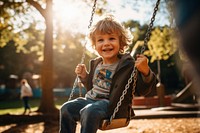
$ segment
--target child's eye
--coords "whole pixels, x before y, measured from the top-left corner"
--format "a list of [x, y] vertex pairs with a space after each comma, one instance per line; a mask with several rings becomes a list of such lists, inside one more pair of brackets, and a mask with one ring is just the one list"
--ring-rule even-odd
[[115, 40], [115, 38], [113, 37], [111, 37], [110, 40]]
[[101, 42], [103, 41], [103, 39], [99, 39], [96, 41]]

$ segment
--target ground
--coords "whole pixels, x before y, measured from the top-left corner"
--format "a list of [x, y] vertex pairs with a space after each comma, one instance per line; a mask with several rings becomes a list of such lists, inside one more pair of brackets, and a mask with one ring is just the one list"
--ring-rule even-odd
[[[111, 130], [104, 131], [98, 130], [98, 132], [96, 133], [200, 133], [200, 118], [161, 118], [157, 119], [132, 119], [128, 127]], [[51, 119], [47, 116], [39, 115], [40, 114], [20, 115], [12, 115], [9, 114], [5, 115], [1, 115], [0, 118], [0, 132], [3, 133], [58, 133], [59, 128], [58, 119]], [[76, 133], [79, 133], [80, 127], [80, 125], [78, 124]]]

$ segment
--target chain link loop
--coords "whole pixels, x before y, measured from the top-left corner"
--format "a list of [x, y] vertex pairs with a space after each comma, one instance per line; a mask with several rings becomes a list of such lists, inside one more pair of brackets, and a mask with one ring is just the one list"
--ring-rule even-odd
[[94, 4], [93, 5], [90, 19], [88, 27], [88, 30], [90, 28], [93, 22], [94, 15], [95, 13], [97, 0], [94, 0]]
[[73, 97], [73, 95], [75, 91], [76, 85], [77, 87], [77, 82], [79, 81], [77, 81], [79, 78], [77, 76], [74, 82], [73, 87], [71, 91], [70, 96], [68, 100], [69, 102]]
[[160, 0], [157, 0], [156, 5], [155, 5], [153, 14], [149, 25], [148, 26], [147, 33], [145, 35], [144, 44], [141, 49], [141, 54], [144, 53], [145, 50], [148, 44], [148, 42], [150, 38], [150, 34], [152, 30], [153, 25], [157, 11], [158, 11], [158, 7], [160, 2]]

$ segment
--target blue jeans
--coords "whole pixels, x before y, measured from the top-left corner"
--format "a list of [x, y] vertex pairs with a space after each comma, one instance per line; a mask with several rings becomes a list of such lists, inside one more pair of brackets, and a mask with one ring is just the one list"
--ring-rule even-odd
[[76, 129], [77, 121], [80, 121], [81, 127], [81, 133], [96, 133], [98, 129], [100, 124], [101, 124], [101, 120], [107, 117], [107, 113], [106, 115], [108, 105], [108, 101], [103, 100], [99, 100], [97, 101], [85, 98], [77, 98], [77, 99], [69, 101], [63, 104], [60, 110], [60, 133], [75, 133]]
[[28, 109], [30, 109], [29, 102], [29, 97], [25, 96], [24, 98], [23, 96], [24, 107], [25, 111]]

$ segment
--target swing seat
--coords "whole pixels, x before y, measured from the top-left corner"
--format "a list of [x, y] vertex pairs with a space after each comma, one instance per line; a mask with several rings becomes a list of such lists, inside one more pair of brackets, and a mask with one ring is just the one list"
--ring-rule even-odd
[[130, 119], [124, 118], [117, 118], [119, 119], [114, 119], [111, 121], [108, 119], [103, 120], [101, 127], [98, 129], [103, 130], [107, 130], [119, 128], [125, 127], [129, 125], [130, 121]]

